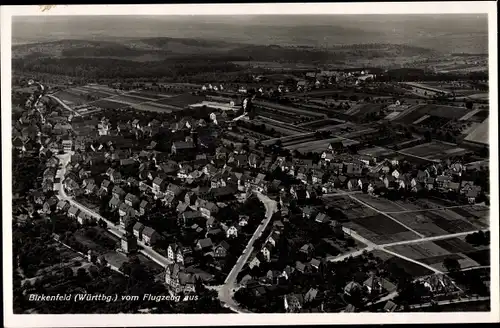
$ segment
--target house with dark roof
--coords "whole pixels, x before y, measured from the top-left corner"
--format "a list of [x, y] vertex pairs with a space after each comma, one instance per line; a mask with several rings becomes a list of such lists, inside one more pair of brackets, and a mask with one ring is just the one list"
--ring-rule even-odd
[[214, 249], [214, 257], [217, 258], [222, 258], [226, 257], [227, 254], [230, 247], [230, 246], [226, 241], [222, 241], [221, 243], [217, 245]]
[[140, 201], [138, 197], [130, 193], [128, 193], [125, 197], [125, 202], [128, 206], [135, 207], [139, 202]]
[[200, 239], [196, 244], [196, 249], [201, 251], [205, 251], [212, 250], [213, 244], [211, 239], [210, 238], [206, 238], [204, 239]]
[[142, 223], [138, 222], [136, 222], [133, 227], [133, 233], [135, 237], [139, 240], [142, 240], [142, 233], [145, 227]]
[[79, 211], [79, 209], [75, 206], [70, 206], [72, 207], [68, 210], [67, 215], [71, 218], [76, 218]]
[[142, 237], [145, 244], [149, 246], [153, 245], [157, 242], [160, 237], [158, 233], [152, 228], [147, 226], [145, 226], [142, 232]]

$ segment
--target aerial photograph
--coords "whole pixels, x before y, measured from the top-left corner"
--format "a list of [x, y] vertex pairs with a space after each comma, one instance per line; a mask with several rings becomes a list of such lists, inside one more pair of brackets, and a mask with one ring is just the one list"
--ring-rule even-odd
[[298, 313], [491, 312], [488, 25], [488, 14], [268, 15], [12, 16], [12, 105], [11, 109], [13, 314], [82, 314]]

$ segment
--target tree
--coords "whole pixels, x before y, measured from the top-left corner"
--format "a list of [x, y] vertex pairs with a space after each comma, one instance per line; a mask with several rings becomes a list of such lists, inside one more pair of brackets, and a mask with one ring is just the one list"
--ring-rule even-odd
[[471, 110], [473, 109], [473, 105], [474, 105], [472, 101], [466, 101], [465, 105], [467, 109]]
[[455, 259], [451, 258], [446, 258], [443, 262], [444, 267], [450, 272], [455, 272], [460, 271], [461, 267], [460, 263]]

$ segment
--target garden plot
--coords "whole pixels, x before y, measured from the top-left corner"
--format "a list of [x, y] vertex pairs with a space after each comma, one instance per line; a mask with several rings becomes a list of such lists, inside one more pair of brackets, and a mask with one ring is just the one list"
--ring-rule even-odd
[[110, 100], [123, 103], [125, 104], [132, 105], [141, 103], [146, 102], [152, 100], [150, 99], [138, 98], [138, 97], [123, 95], [119, 95], [121, 96], [115, 96], [108, 99]]
[[92, 101], [92, 105], [98, 107], [108, 109], [118, 109], [123, 108], [128, 106], [127, 104], [119, 102], [113, 101], [110, 99], [104, 99], [93, 102]]
[[171, 113], [172, 111], [171, 109], [163, 107], [158, 106], [154, 103], [142, 103], [140, 104], [136, 104], [132, 106], [135, 109], [142, 111], [146, 111], [162, 113]]
[[448, 231], [441, 228], [437, 225], [429, 218], [422, 213], [424, 212], [408, 212], [406, 213], [396, 213], [390, 214], [393, 218], [402, 223], [421, 234], [427, 237], [444, 235], [448, 234]]
[[374, 215], [374, 216], [358, 218], [352, 218], [351, 222], [344, 224], [365, 238], [377, 244], [383, 244], [401, 241], [411, 240], [420, 238], [419, 236], [392, 220], [383, 215]]
[[143, 97], [145, 98], [154, 99], [154, 100], [166, 98], [173, 97], [173, 95], [170, 95], [152, 92], [146, 91], [131, 91], [133, 92], [129, 92], [128, 95], [135, 96]]
[[453, 156], [457, 156], [462, 155], [468, 152], [466, 149], [458, 147], [455, 145], [436, 141], [432, 141], [432, 142], [408, 148], [400, 150], [401, 153], [424, 158], [431, 160], [439, 160], [447, 158]]

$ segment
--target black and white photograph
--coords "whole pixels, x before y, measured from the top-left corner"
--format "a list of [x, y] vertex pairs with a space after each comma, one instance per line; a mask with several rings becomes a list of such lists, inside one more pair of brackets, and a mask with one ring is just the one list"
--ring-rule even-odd
[[[496, 11], [495, 2], [416, 3], [320, 4], [77, 6], [73, 5], [2, 7], [2, 140], [4, 304], [8, 327], [91, 326], [118, 323], [144, 325], [162, 323], [155, 315], [168, 315], [184, 325], [287, 323], [325, 323], [398, 322], [475, 320], [479, 322], [498, 321], [498, 171]], [[114, 314], [116, 319], [98, 319], [101, 314]]]

